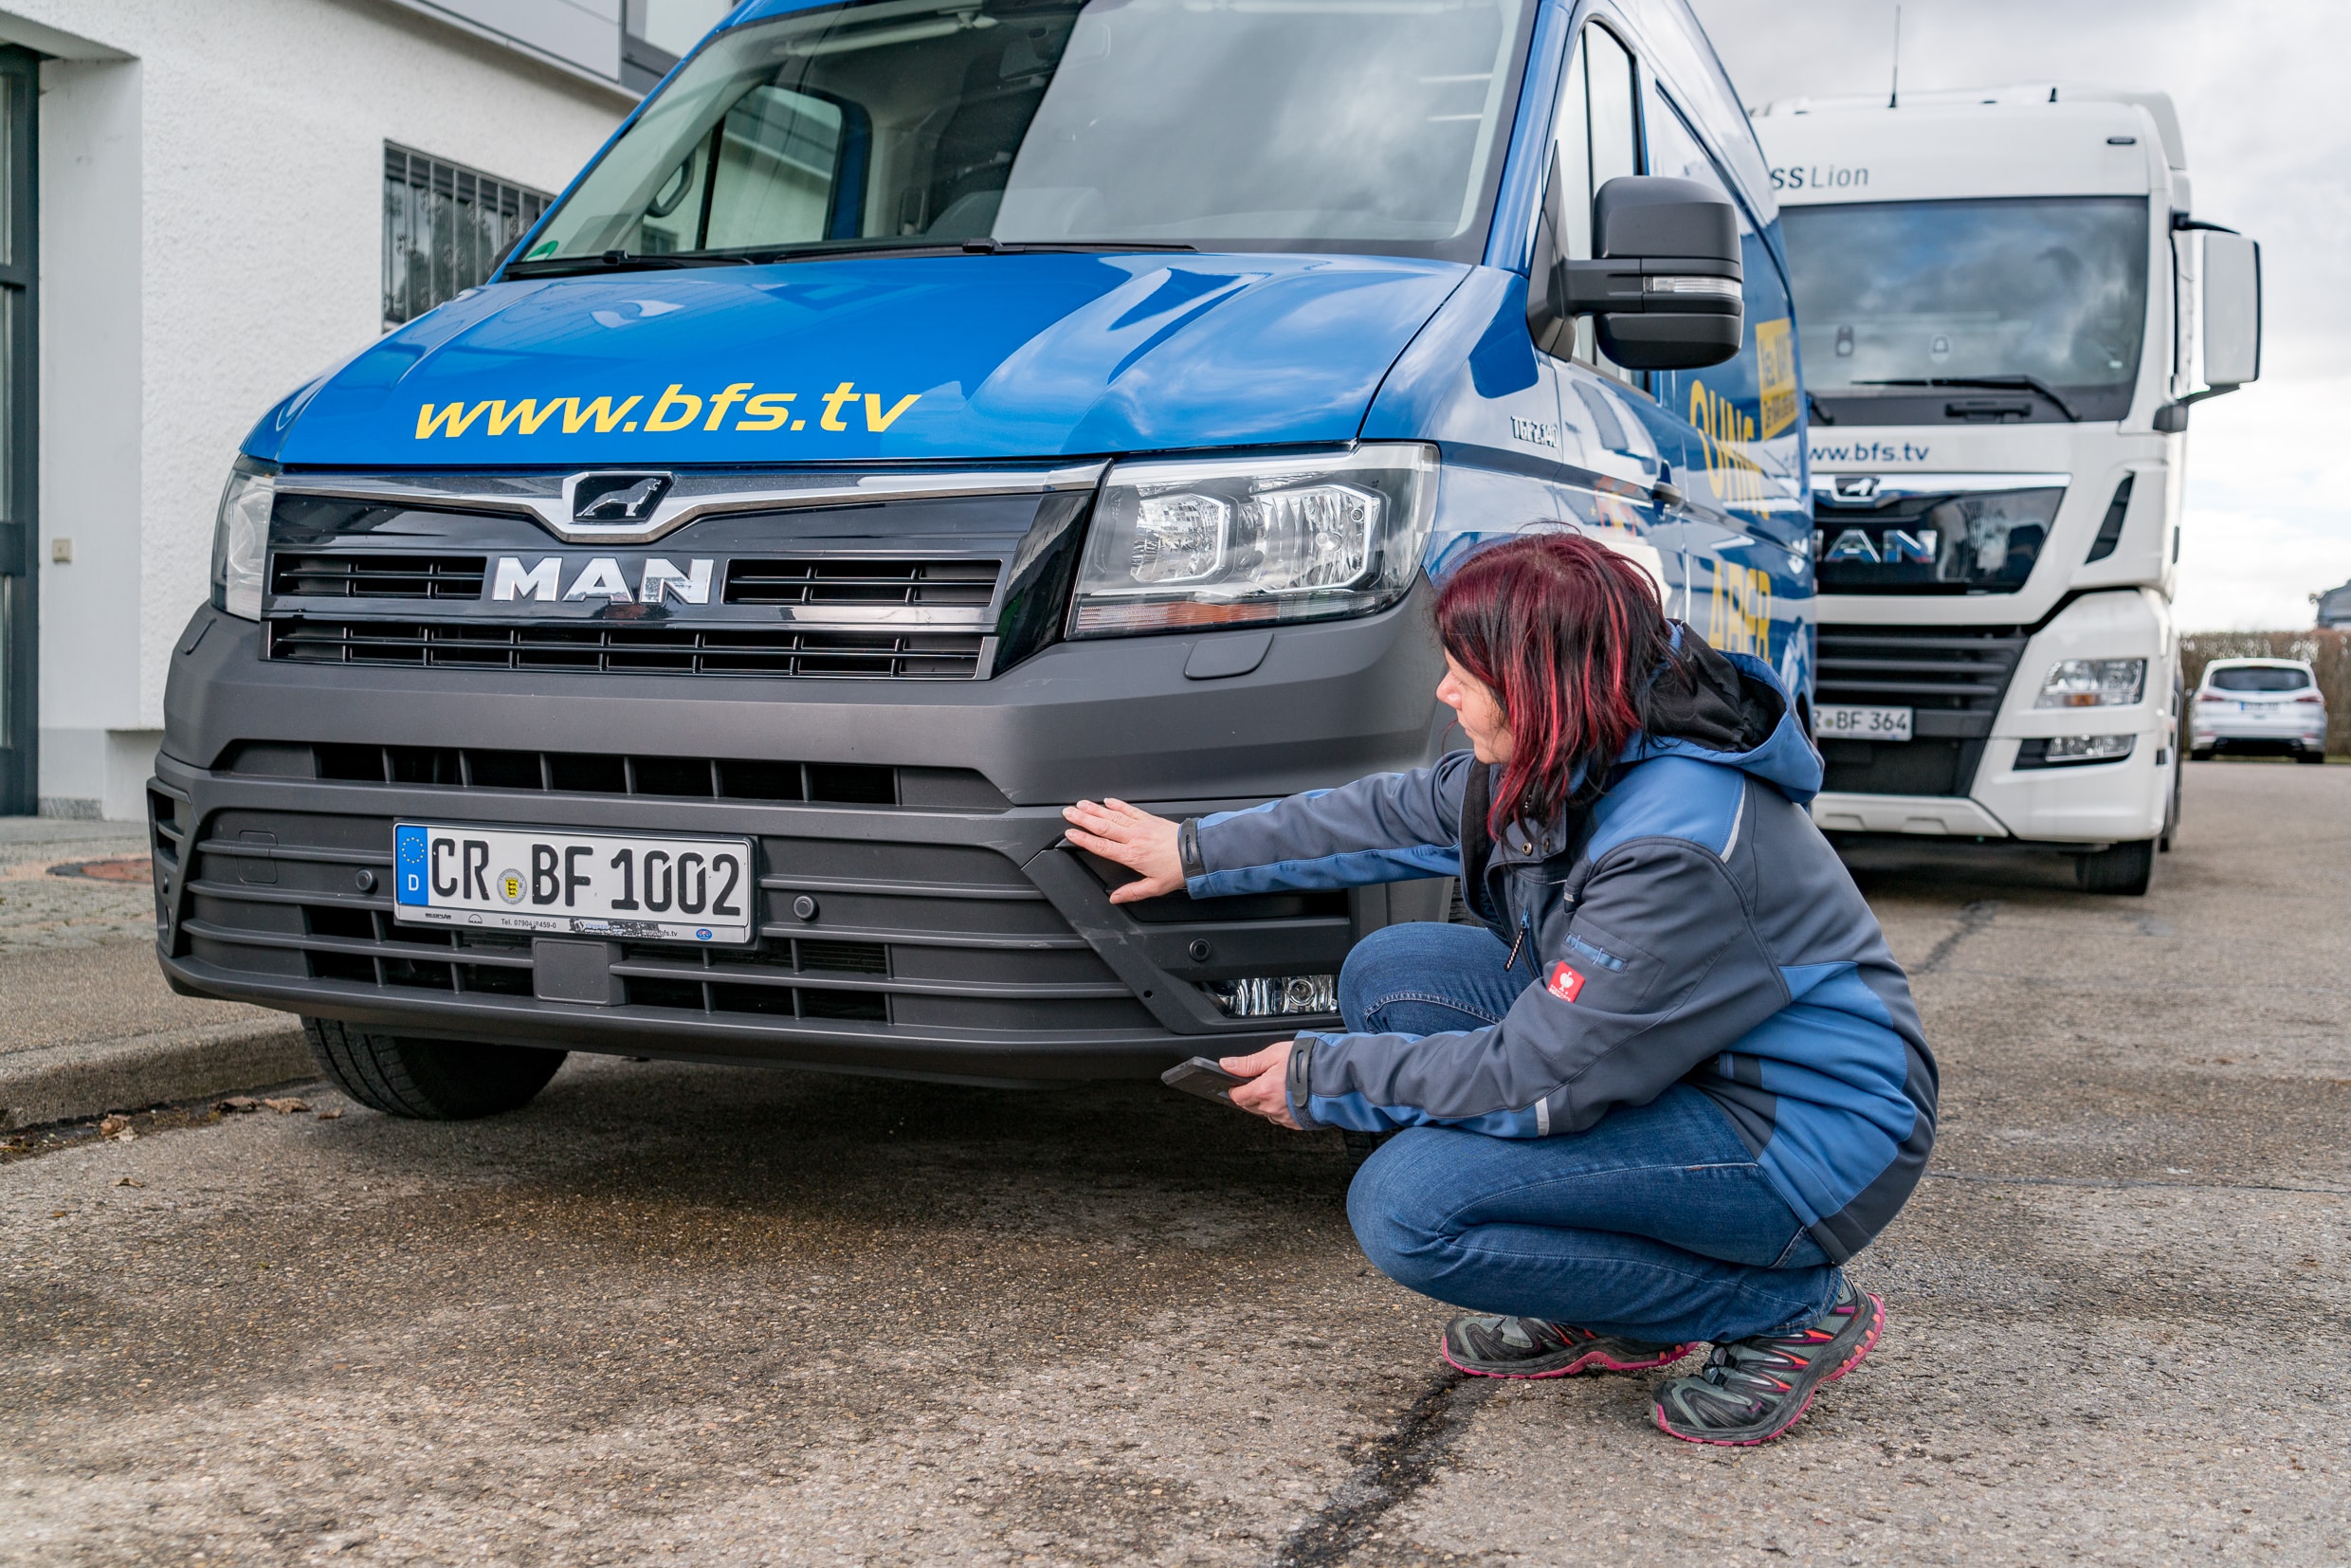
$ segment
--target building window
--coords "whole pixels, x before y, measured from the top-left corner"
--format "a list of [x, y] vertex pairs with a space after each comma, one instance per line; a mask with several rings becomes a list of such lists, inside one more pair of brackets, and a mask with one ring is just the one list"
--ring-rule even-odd
[[403, 324], [484, 281], [510, 246], [538, 221], [552, 198], [545, 193], [389, 143], [385, 144], [383, 317], [387, 328]]
[[738, 0], [623, 0], [622, 72], [624, 84], [640, 93], [649, 90], [713, 27], [733, 9]]

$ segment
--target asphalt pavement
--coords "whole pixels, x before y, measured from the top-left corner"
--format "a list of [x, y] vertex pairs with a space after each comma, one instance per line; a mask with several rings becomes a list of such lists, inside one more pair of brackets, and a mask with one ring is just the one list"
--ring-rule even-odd
[[1506, 1385], [1448, 1374], [1433, 1352], [1445, 1309], [1371, 1273], [1346, 1231], [1342, 1151], [1148, 1085], [1017, 1093], [577, 1057], [524, 1112], [463, 1126], [396, 1122], [306, 1087], [301, 1108], [186, 1117], [0, 1165], [0, 1559], [12, 1563], [1764, 1563], [2340, 1562], [2351, 1559], [2344, 1266], [2351, 1249], [2351, 1000], [2342, 909], [2351, 872], [2351, 768], [2194, 764], [2183, 837], [2144, 900], [2081, 896], [2063, 860], [1916, 846], [1857, 853], [1857, 868], [1915, 982], [1943, 1072], [1944, 1121], [1930, 1179], [1857, 1267], [1890, 1306], [1883, 1345], [1785, 1440], [1743, 1451], [1673, 1443], [1648, 1424], [1649, 1376]]

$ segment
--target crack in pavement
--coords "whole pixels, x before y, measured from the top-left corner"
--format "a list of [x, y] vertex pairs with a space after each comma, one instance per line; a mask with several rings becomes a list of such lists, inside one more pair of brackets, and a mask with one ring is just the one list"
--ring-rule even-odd
[[1977, 900], [1965, 903], [1959, 911], [1959, 928], [1940, 939], [1920, 963], [1909, 970], [1913, 975], [1937, 973], [1953, 953], [1964, 940], [1985, 929], [1994, 921], [2002, 905], [2000, 900]]
[[2016, 1184], [2114, 1189], [2158, 1188], [2245, 1192], [2276, 1192], [2351, 1196], [2351, 1188], [2269, 1183], [2239, 1183], [2210, 1181], [2176, 1181], [2152, 1178], [2115, 1178], [2020, 1176], [1935, 1171], [1923, 1173], [1926, 1178], [1993, 1184]]
[[1449, 1370], [1437, 1375], [1394, 1427], [1372, 1445], [1362, 1463], [1317, 1512], [1291, 1533], [1273, 1560], [1277, 1568], [1307, 1568], [1343, 1561], [1368, 1542], [1380, 1520], [1433, 1479], [1450, 1443], [1479, 1407], [1494, 1393], [1494, 1381]]

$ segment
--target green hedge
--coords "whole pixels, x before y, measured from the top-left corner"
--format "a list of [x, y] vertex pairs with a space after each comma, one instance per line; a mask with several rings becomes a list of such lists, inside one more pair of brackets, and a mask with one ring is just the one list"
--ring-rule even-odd
[[2215, 658], [2285, 658], [2309, 661], [2328, 705], [2329, 727], [2327, 748], [2330, 755], [2351, 755], [2351, 632], [2332, 630], [2214, 632], [2183, 635], [2180, 642], [2184, 679], [2191, 693], [2198, 685], [2206, 664]]

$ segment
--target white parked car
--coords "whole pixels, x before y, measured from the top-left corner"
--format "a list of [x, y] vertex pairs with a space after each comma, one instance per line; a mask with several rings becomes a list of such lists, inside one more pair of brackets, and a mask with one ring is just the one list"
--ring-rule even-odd
[[2305, 763], [2324, 763], [2328, 718], [2326, 704], [2308, 662], [2273, 659], [2220, 659], [2207, 665], [2190, 712], [2190, 757], [2202, 761], [2220, 752], [2288, 754]]

